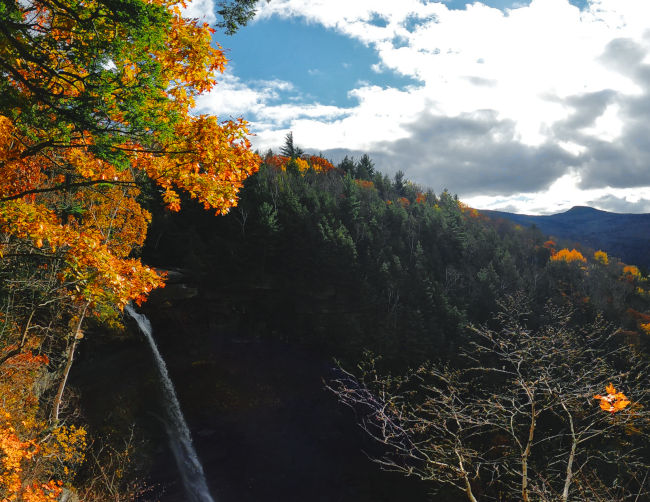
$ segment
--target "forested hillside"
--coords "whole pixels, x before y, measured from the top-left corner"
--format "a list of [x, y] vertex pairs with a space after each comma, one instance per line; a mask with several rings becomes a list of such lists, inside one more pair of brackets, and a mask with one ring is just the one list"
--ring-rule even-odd
[[638, 269], [604, 253], [560, 248], [536, 229], [491, 219], [466, 206], [450, 193], [435, 194], [406, 180], [400, 172], [392, 179], [375, 171], [370, 158], [346, 159], [335, 167], [319, 157], [278, 156], [269, 151], [258, 173], [246, 182], [239, 205], [229, 215], [214, 219], [197, 208], [155, 216], [144, 254], [154, 265], [181, 267], [192, 279], [207, 304], [230, 305], [233, 334], [252, 343], [276, 339], [341, 362], [339, 371], [323, 370], [327, 385], [342, 402], [354, 407], [367, 433], [384, 445], [374, 455], [385, 468], [421, 478], [445, 500], [520, 499], [524, 490], [529, 500], [622, 500], [630, 493], [645, 493], [643, 477], [646, 467], [645, 415], [640, 404], [646, 397], [648, 336], [650, 332], [648, 282]]
[[573, 242], [577, 242], [595, 249], [601, 249], [630, 263], [645, 267], [650, 266], [650, 216], [646, 214], [623, 214], [606, 212], [589, 207], [576, 206], [565, 212], [557, 214], [542, 216], [536, 216], [495, 211], [483, 212], [493, 218], [504, 218], [526, 226], [536, 225], [543, 233]]
[[[645, 310], [647, 282], [636, 267], [627, 265], [601, 251], [587, 255], [560, 249], [538, 230], [491, 219], [466, 206], [448, 191], [437, 195], [406, 180], [400, 172], [392, 179], [374, 170], [370, 158], [346, 159], [336, 168], [318, 157], [295, 159], [268, 154], [259, 171], [246, 182], [239, 205], [227, 216], [215, 219], [190, 205], [180, 214], [162, 214], [155, 219], [144, 251], [152, 264], [189, 269], [213, 287], [254, 288], [269, 295], [266, 311], [250, 314], [277, 323], [274, 327], [285, 336], [360, 350], [366, 348], [393, 354], [410, 362], [429, 358], [432, 350], [455, 350], [466, 324], [488, 321], [504, 298], [523, 290], [541, 310], [546, 301], [568, 302], [590, 317], [603, 312], [609, 320], [623, 325], [643, 343], [642, 329], [627, 309]], [[333, 340], [340, 329], [322, 330], [320, 323], [343, 323], [346, 341]]]

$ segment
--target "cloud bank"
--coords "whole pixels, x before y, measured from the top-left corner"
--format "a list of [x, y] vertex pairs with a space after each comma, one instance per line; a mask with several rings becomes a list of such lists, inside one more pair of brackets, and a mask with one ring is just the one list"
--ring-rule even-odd
[[643, 212], [650, 209], [650, 41], [650, 2], [631, 0], [591, 0], [583, 11], [564, 0], [534, 0], [528, 5], [503, 11], [477, 2], [461, 10], [450, 10], [444, 3], [413, 0], [274, 0], [260, 3], [257, 23], [279, 18], [296, 18], [329, 28], [374, 48], [379, 58], [375, 72], [393, 72], [416, 79], [417, 85], [398, 89], [361, 84], [348, 92], [357, 104], [351, 107], [325, 106], [300, 94], [289, 82], [240, 82], [235, 75], [227, 75], [216, 91], [199, 102], [202, 109], [252, 118], [259, 148], [278, 147], [285, 133], [292, 129], [297, 142], [305, 148], [337, 154], [367, 152], [385, 172], [405, 171], [409, 178], [438, 190], [446, 188], [475, 204], [490, 208], [509, 207], [528, 212], [552, 212], [579, 203], [599, 204], [604, 208]]

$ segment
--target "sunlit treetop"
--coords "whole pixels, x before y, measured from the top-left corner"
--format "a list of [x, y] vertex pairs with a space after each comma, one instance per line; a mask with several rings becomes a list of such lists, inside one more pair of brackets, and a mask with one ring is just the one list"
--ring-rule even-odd
[[319, 156], [311, 155], [303, 155], [300, 157], [292, 157], [280, 155], [269, 155], [263, 161], [268, 165], [280, 171], [285, 171], [292, 168], [302, 173], [303, 173], [311, 169], [316, 172], [327, 172], [335, 169], [332, 163], [326, 159]]
[[586, 263], [586, 259], [584, 257], [580, 252], [575, 249], [569, 250], [565, 248], [559, 251], [551, 256], [549, 260], [556, 262], [565, 262], [569, 263], [574, 262]]
[[623, 269], [623, 274], [624, 276], [635, 277], [640, 277], [641, 275], [640, 271], [639, 271], [638, 267], [637, 267], [633, 265], [625, 265]]
[[601, 250], [594, 252], [594, 259], [598, 262], [604, 265], [608, 265], [609, 261], [609, 259], [607, 253]]

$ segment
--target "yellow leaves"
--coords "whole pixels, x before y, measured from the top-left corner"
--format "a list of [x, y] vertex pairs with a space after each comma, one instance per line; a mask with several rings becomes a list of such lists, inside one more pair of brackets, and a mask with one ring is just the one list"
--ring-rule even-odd
[[[38, 256], [55, 255], [64, 264], [58, 276], [72, 302], [90, 302], [95, 312], [122, 307], [131, 300], [141, 302], [149, 291], [162, 285], [162, 279], [152, 270], [126, 257], [143, 242], [151, 215], [137, 203], [138, 190], [133, 187], [147, 176], [162, 189], [164, 202], [170, 210], [180, 210], [180, 190], [185, 191], [215, 213], [225, 213], [237, 203], [237, 193], [246, 178], [257, 170], [261, 159], [250, 150], [248, 126], [242, 119], [219, 122], [216, 117], [192, 115], [191, 110], [195, 97], [214, 88], [217, 74], [225, 69], [226, 58], [221, 47], [213, 45], [210, 26], [181, 16], [181, 0], [150, 0], [167, 10], [168, 16], [158, 16], [159, 25], [151, 26], [152, 33], [141, 38], [125, 37], [120, 49], [108, 49], [114, 45], [106, 43], [105, 60], [111, 63], [101, 71], [110, 73], [111, 83], [108, 92], [84, 83], [97, 78], [96, 47], [103, 37], [109, 41], [128, 32], [129, 28], [111, 16], [96, 15], [105, 9], [104, 3], [92, 0], [76, 5], [78, 18], [97, 16], [90, 31], [52, 3], [38, 14], [42, 19], [37, 42], [58, 40], [64, 45], [74, 43], [76, 50], [60, 51], [57, 44], [36, 43], [34, 57], [27, 60], [18, 54], [9, 56], [23, 77], [7, 83], [27, 102], [34, 103], [33, 113], [41, 114], [46, 126], [35, 126], [28, 120], [15, 124], [6, 116], [0, 115], [0, 162], [3, 168], [0, 183], [0, 231], [38, 250]], [[90, 102], [88, 111], [99, 124], [80, 126], [58, 111]], [[40, 100], [22, 79], [46, 94], [56, 95], [56, 108]], [[139, 129], [129, 123], [131, 115], [148, 125]], [[323, 169], [334, 168], [325, 159], [312, 158]], [[47, 65], [58, 70], [56, 75], [42, 74]], [[143, 99], [131, 100], [135, 88]], [[307, 160], [300, 160], [301, 169], [309, 167]], [[142, 109], [127, 106], [136, 102]]]
[[565, 248], [552, 255], [549, 259], [553, 262], [564, 262], [569, 263], [573, 262], [586, 263], [586, 259], [584, 257], [580, 252], [575, 249], [569, 250]]
[[[3, 405], [0, 410], [0, 493], [4, 496], [3, 501], [19, 500], [36, 502], [55, 501], [60, 493], [60, 483], [53, 480], [43, 482], [35, 481], [36, 477], [42, 478], [47, 477], [41, 472], [36, 476], [33, 470], [42, 468], [42, 462], [47, 456], [44, 452], [46, 445], [37, 439], [42, 436], [50, 437], [43, 433], [46, 427], [45, 423], [34, 420], [38, 401], [33, 394], [33, 378], [30, 374], [34, 367], [39, 367], [44, 361], [28, 352], [11, 358], [9, 366], [17, 371], [7, 377], [7, 362], [2, 366], [3, 370], [0, 380], [0, 393], [3, 397]], [[7, 409], [7, 405], [14, 409], [11, 413]], [[11, 399], [16, 399], [18, 403], [12, 403]], [[35, 399], [25, 399], [31, 396]]]
[[168, 145], [169, 155], [165, 157], [144, 153], [139, 154], [133, 166], [144, 171], [164, 189], [163, 198], [169, 209], [177, 211], [180, 207], [180, 199], [172, 185], [184, 190], [197, 199], [207, 208], [223, 213], [236, 204], [237, 199], [236, 195], [246, 178], [259, 169], [260, 157], [250, 150], [250, 143], [246, 137], [248, 132], [246, 122], [241, 119], [219, 123], [215, 116], [191, 117], [176, 126], [177, 141]]
[[266, 156], [263, 162], [279, 171], [286, 171], [289, 165], [292, 164], [297, 171], [303, 174], [310, 169], [316, 172], [327, 172], [336, 168], [328, 160], [318, 156], [308, 156], [293, 158], [277, 155]]
[[193, 106], [195, 96], [210, 91], [216, 83], [215, 73], [220, 73], [224, 71], [227, 60], [222, 49], [218, 44], [214, 47], [212, 43], [212, 36], [213, 30], [205, 23], [199, 24], [197, 20], [183, 18], [175, 3], [166, 6], [172, 14], [171, 25], [164, 49], [152, 50], [153, 55], [162, 65], [165, 82], [166, 93], [172, 98], [172, 102], [184, 106]]
[[22, 494], [22, 499], [26, 502], [46, 502], [50, 501], [53, 502], [58, 500], [58, 497], [62, 490], [61, 488], [62, 484], [60, 481], [52, 481], [52, 480], [45, 483], [39, 483], [35, 482], [30, 485], [26, 486]]
[[[86, 442], [86, 433], [84, 429], [72, 425], [52, 428], [40, 418], [39, 399], [35, 392], [36, 384], [46, 370], [49, 361], [46, 356], [37, 354], [40, 344], [36, 336], [28, 337], [20, 353], [9, 357], [18, 347], [17, 343], [0, 348], [0, 358], [5, 360], [0, 366], [0, 448], [0, 500], [11, 501], [54, 502], [59, 496], [61, 483], [57, 481], [65, 471], [65, 467], [76, 469], [83, 459]], [[19, 336], [21, 330], [20, 326], [5, 325], [5, 337], [9, 329]], [[68, 480], [75, 473], [71, 471]]]
[[52, 439], [47, 445], [43, 447], [44, 455], [51, 457], [56, 458], [57, 463], [64, 465], [64, 472], [69, 472], [70, 468], [81, 464], [85, 457], [85, 452], [87, 444], [87, 434], [85, 428], [72, 425], [70, 426], [60, 426], [55, 428], [51, 433]]
[[319, 156], [310, 156], [306, 159], [312, 169], [317, 172], [327, 172], [335, 169], [334, 165], [326, 159]]
[[13, 501], [38, 502], [56, 501], [61, 491], [61, 483], [53, 480], [42, 483], [31, 480], [28, 472], [25, 472], [25, 468], [41, 450], [35, 439], [20, 440], [15, 428], [8, 422], [11, 416], [7, 414], [4, 423], [0, 424], [0, 451], [2, 455], [0, 475], [0, 492], [5, 495], [3, 502]]
[[[139, 261], [125, 258], [133, 247], [142, 241], [149, 215], [133, 199], [116, 199], [111, 207], [91, 206], [88, 224], [77, 224], [60, 225], [54, 214], [46, 208], [21, 201], [10, 201], [0, 205], [0, 228], [20, 237], [48, 243], [51, 249], [55, 248], [65, 255], [65, 266], [60, 280], [67, 286], [71, 298], [82, 303], [89, 301], [94, 306], [102, 302], [120, 307], [163, 284], [162, 279], [151, 269], [142, 265]], [[107, 234], [107, 226], [114, 224], [112, 237]], [[115, 216], [112, 220], [105, 220], [109, 211]]]
[[627, 397], [623, 393], [616, 390], [612, 383], [609, 383], [606, 387], [607, 394], [603, 396], [599, 395], [593, 395], [594, 399], [600, 400], [600, 408], [613, 414], [625, 409], [630, 403]]
[[604, 265], [608, 265], [609, 262], [607, 253], [603, 251], [599, 250], [594, 253], [594, 257], [595, 261], [600, 263]]
[[147, 226], [151, 219], [150, 213], [140, 206], [136, 199], [140, 191], [134, 188], [119, 186], [108, 186], [99, 190], [80, 192], [76, 200], [86, 209], [81, 223], [75, 221], [74, 226], [80, 231], [97, 231], [101, 236], [101, 240], [117, 257], [126, 257], [137, 247], [142, 246], [146, 236]]
[[[457, 201], [457, 204], [460, 210], [463, 214], [472, 218], [479, 218], [480, 216], [479, 211], [460, 201]], [[524, 228], [519, 225], [515, 225], [514, 229], [520, 231]]]
[[297, 158], [292, 161], [294, 161], [297, 168], [298, 168], [299, 172], [303, 173], [309, 169], [310, 167], [309, 163], [305, 160], [301, 158]]

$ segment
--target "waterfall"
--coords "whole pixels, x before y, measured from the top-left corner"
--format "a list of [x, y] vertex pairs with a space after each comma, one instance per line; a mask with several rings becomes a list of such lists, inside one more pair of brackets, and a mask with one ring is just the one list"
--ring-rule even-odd
[[137, 312], [128, 304], [125, 309], [128, 314], [135, 319], [140, 329], [148, 340], [158, 368], [163, 389], [167, 419], [165, 425], [171, 448], [177, 464], [188, 498], [188, 502], [215, 502], [209, 492], [201, 463], [193, 446], [190, 432], [181, 410], [172, 381], [169, 376], [166, 365], [157, 347], [152, 335], [152, 329], [150, 321], [143, 315]]

